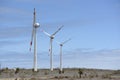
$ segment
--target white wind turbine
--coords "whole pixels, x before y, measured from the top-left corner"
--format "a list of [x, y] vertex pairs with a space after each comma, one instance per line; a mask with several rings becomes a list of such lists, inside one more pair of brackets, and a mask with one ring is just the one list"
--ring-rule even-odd
[[1, 61], [0, 64], [0, 71], [1, 73], [2, 66]]
[[2, 67], [1, 66], [2, 66], [0, 61], [0, 75], [1, 75]]
[[52, 43], [55, 36], [55, 34], [59, 32], [63, 26], [63, 24], [58, 30], [51, 35], [43, 30], [41, 31], [48, 36], [49, 36], [50, 40], [50, 47], [49, 51], [50, 55], [50, 70], [53, 71], [53, 63], [52, 50]]
[[37, 43], [36, 39], [37, 41], [36, 37], [37, 39], [36, 35], [36, 31], [39, 26], [40, 26], [39, 23], [36, 23], [36, 12], [34, 7], [34, 11], [33, 16], [34, 14], [33, 20], [33, 24], [32, 35], [30, 45], [30, 50], [31, 52], [32, 43], [34, 38], [34, 61], [33, 65], [34, 71], [37, 71]]
[[72, 39], [69, 39], [61, 43], [57, 41], [57, 42], [60, 46], [60, 72], [62, 72], [62, 48], [64, 44], [71, 40]]

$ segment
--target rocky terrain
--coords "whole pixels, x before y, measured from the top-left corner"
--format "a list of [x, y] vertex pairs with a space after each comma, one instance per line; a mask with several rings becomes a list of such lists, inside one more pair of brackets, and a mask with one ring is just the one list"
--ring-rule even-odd
[[120, 80], [120, 70], [107, 70], [97, 69], [93, 69], [77, 68], [67, 68], [63, 69], [63, 72], [60, 72], [59, 69], [53, 69], [55, 70], [51, 72], [49, 69], [40, 69], [36, 72], [33, 71], [33, 69], [19, 69], [21, 68], [12, 69], [4, 68], [6, 69], [1, 69], [0, 72], [0, 80]]

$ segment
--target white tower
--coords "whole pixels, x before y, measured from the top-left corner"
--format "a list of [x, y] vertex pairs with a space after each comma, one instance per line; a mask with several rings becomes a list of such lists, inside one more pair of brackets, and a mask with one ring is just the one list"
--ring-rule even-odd
[[63, 26], [63, 24], [58, 30], [51, 35], [43, 30], [42, 30], [44, 34], [47, 34], [45, 35], [49, 36], [50, 40], [50, 47], [49, 51], [50, 55], [50, 70], [53, 71], [53, 62], [52, 49], [52, 43], [55, 36], [55, 34], [59, 32]]
[[30, 46], [30, 50], [31, 52], [31, 48], [33, 39], [34, 39], [34, 61], [33, 65], [34, 71], [37, 71], [37, 41], [36, 32], [38, 27], [40, 26], [39, 23], [36, 23], [36, 12], [34, 7], [34, 11], [33, 16], [34, 14], [33, 21], [33, 27], [31, 41]]
[[60, 46], [60, 71], [62, 72], [63, 71], [62, 68], [62, 49], [63, 45], [69, 41], [70, 40], [72, 39], [69, 39], [61, 43], [57, 41], [57, 42]]

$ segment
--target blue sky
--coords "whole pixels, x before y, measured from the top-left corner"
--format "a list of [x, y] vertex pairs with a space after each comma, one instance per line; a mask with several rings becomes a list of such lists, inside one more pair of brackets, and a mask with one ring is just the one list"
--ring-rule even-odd
[[[2, 67], [7, 67], [12, 68], [16, 67], [27, 68], [32, 68], [33, 66], [33, 46], [32, 48], [32, 52], [29, 52], [30, 43], [32, 30], [33, 14], [33, 9], [36, 8], [37, 22], [41, 23], [40, 24], [40, 28], [37, 31], [37, 35], [38, 57], [38, 67], [41, 68], [49, 68], [49, 57], [48, 53], [49, 45], [49, 37], [48, 37], [41, 32], [41, 28], [51, 34], [55, 32], [59, 27], [60, 25], [64, 25], [64, 26], [61, 31], [57, 33], [54, 40], [61, 42], [68, 39], [69, 38], [73, 39], [67, 43], [63, 46], [63, 67], [74, 67], [89, 68], [110, 69], [120, 69], [120, 63], [119, 65], [120, 57], [120, 5], [120, 1], [118, 0], [56, 0], [4, 0], [0, 0], [0, 62], [2, 65]], [[54, 41], [53, 43], [53, 47], [54, 67], [59, 67], [59, 45]]]

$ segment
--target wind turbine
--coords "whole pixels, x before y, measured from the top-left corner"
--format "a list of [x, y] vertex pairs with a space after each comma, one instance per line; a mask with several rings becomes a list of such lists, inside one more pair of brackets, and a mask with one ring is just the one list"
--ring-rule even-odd
[[45, 31], [43, 29], [42, 32], [48, 36], [49, 36], [50, 40], [50, 46], [49, 50], [50, 56], [50, 70], [53, 71], [53, 63], [52, 50], [52, 43], [55, 36], [55, 34], [59, 32], [63, 26], [63, 24], [58, 30], [51, 35]]
[[1, 75], [2, 67], [1, 66], [2, 66], [0, 62], [0, 75]]
[[36, 12], [34, 7], [33, 20], [33, 24], [32, 35], [30, 45], [30, 50], [31, 52], [32, 43], [34, 38], [34, 61], [33, 65], [34, 71], [37, 71], [37, 43], [36, 39], [37, 41], [36, 37], [37, 39], [36, 35], [36, 31], [38, 27], [40, 27], [39, 23], [36, 23]]
[[62, 71], [62, 48], [64, 44], [71, 40], [72, 39], [69, 39], [61, 43], [57, 41], [57, 42], [60, 46], [60, 74]]
[[2, 66], [1, 61], [0, 64], [0, 73], [1, 75]]

